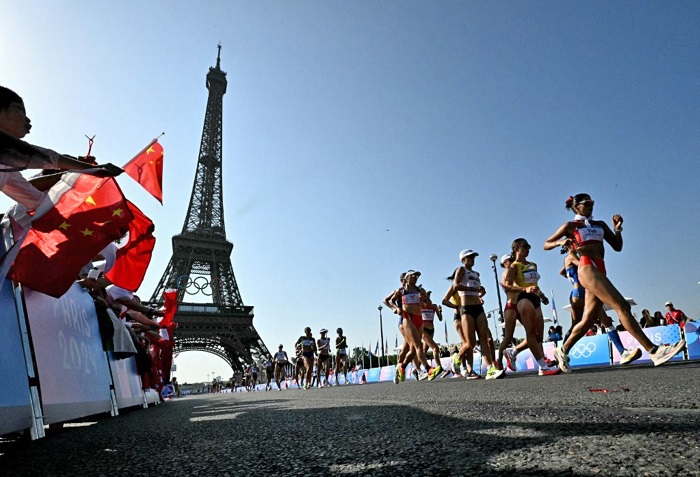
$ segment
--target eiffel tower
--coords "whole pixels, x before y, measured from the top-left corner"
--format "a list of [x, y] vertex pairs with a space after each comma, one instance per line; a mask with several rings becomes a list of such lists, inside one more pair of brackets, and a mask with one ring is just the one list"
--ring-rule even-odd
[[234, 245], [226, 239], [224, 221], [222, 182], [222, 102], [227, 86], [226, 73], [220, 69], [220, 44], [215, 67], [210, 67], [206, 79], [206, 85], [209, 93], [195, 180], [185, 222], [181, 233], [172, 237], [173, 255], [150, 300], [151, 304], [158, 306], [163, 304], [163, 292], [168, 288], [177, 288], [179, 305], [175, 320], [178, 324], [175, 334], [175, 352], [202, 351], [211, 353], [224, 359], [235, 372], [242, 372], [246, 364], [251, 364], [270, 353], [253, 325], [253, 306], [244, 306], [233, 271], [230, 256]]

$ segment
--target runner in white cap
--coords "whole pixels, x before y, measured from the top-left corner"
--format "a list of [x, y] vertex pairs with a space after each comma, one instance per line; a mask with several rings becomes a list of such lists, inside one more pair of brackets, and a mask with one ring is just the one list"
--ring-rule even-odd
[[603, 221], [593, 220], [593, 212], [594, 202], [588, 194], [578, 194], [566, 200], [566, 208], [575, 213], [574, 220], [564, 224], [543, 244], [546, 251], [572, 243], [579, 256], [578, 275], [580, 283], [586, 289], [584, 314], [580, 323], [574, 327], [568, 339], [559, 347], [555, 349], [555, 355], [563, 372], [570, 372], [568, 352], [598, 318], [604, 303], [614, 309], [624, 327], [648, 353], [655, 366], [661, 365], [683, 350], [685, 343], [683, 339], [672, 345], [655, 345], [644, 333], [632, 314], [630, 305], [607, 277], [604, 259], [604, 242], [608, 242], [614, 251], [621, 251], [623, 246], [622, 231], [623, 218], [618, 214], [612, 215], [613, 230]]
[[[477, 253], [469, 249], [459, 252], [459, 258], [463, 265], [455, 271], [453, 284], [455, 289], [460, 293], [462, 304], [460, 311], [462, 327], [465, 335], [465, 341], [459, 351], [459, 360], [466, 359], [476, 344], [476, 336], [478, 333], [482, 356], [488, 368], [486, 379], [498, 379], [504, 375], [504, 370], [496, 368], [491, 358], [491, 351], [489, 345], [488, 325], [481, 298], [486, 292], [480, 281], [480, 274], [472, 269]], [[462, 374], [468, 377], [472, 377], [476, 374], [473, 368]]]

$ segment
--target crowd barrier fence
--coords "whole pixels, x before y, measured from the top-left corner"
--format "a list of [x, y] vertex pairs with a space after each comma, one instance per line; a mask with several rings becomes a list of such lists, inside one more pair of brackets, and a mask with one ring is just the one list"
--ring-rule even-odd
[[[32, 440], [44, 437], [44, 426], [103, 413], [118, 415], [119, 409], [160, 403], [160, 397], [155, 390], [142, 390], [141, 377], [137, 372], [134, 358], [117, 360], [103, 349], [94, 303], [89, 293], [75, 283], [68, 292], [58, 299], [15, 285], [11, 280], [1, 280], [0, 285], [0, 420], [0, 435], [28, 431]], [[6, 234], [0, 246], [0, 256], [4, 253], [8, 240]]]

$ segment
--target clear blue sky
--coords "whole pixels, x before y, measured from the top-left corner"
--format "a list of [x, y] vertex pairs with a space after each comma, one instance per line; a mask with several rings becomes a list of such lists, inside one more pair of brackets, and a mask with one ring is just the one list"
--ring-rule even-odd
[[[222, 69], [228, 72], [228, 91], [224, 99], [224, 188], [227, 235], [235, 246], [231, 260], [245, 304], [255, 306], [255, 325], [268, 347], [291, 346], [307, 324], [314, 329], [343, 327], [353, 347], [379, 338], [377, 305], [398, 283], [398, 273], [410, 268], [422, 270], [421, 282], [441, 298], [463, 247], [480, 252], [475, 266], [487, 285], [486, 309], [498, 306], [488, 254], [506, 254], [514, 237], [524, 236], [535, 245], [530, 258], [540, 266], [542, 289], [554, 291], [561, 316], [567, 324], [568, 282], [557, 274], [563, 257], [540, 249], [545, 239], [570, 217], [563, 204], [568, 195], [587, 191], [596, 201], [595, 217], [609, 221], [613, 213], [623, 214], [625, 247], [619, 255], [608, 248], [609, 275], [624, 295], [634, 297], [641, 309], [661, 310], [668, 299], [692, 317], [700, 317], [700, 266], [696, 249], [700, 230], [695, 203], [700, 175], [700, 4], [693, 2], [506, 2], [198, 2], [113, 3], [4, 0], [0, 20], [0, 83], [22, 94], [34, 126], [28, 141], [72, 155], [86, 153], [86, 135], [97, 135], [93, 151], [99, 160], [123, 164], [162, 130], [166, 157], [163, 208], [127, 177], [119, 179], [127, 195], [155, 220], [158, 241], [151, 267], [139, 294], [149, 297], [172, 254], [170, 237], [181, 231], [194, 177], [207, 97], [205, 75], [216, 59], [216, 43], [222, 42]], [[224, 362], [212, 356], [186, 352], [177, 359], [179, 381], [205, 379], [207, 374], [231, 375]], [[392, 346], [396, 332], [393, 316], [384, 311], [384, 333]], [[0, 209], [12, 203], [2, 195]], [[450, 341], [457, 339], [450, 319]]]

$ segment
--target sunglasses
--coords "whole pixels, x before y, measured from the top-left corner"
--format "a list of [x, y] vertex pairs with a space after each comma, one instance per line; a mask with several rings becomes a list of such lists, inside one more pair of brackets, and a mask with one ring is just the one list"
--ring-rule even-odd
[[594, 200], [590, 199], [585, 199], [587, 200], [583, 200], [577, 203], [577, 205], [589, 206], [593, 206], [595, 202]]

